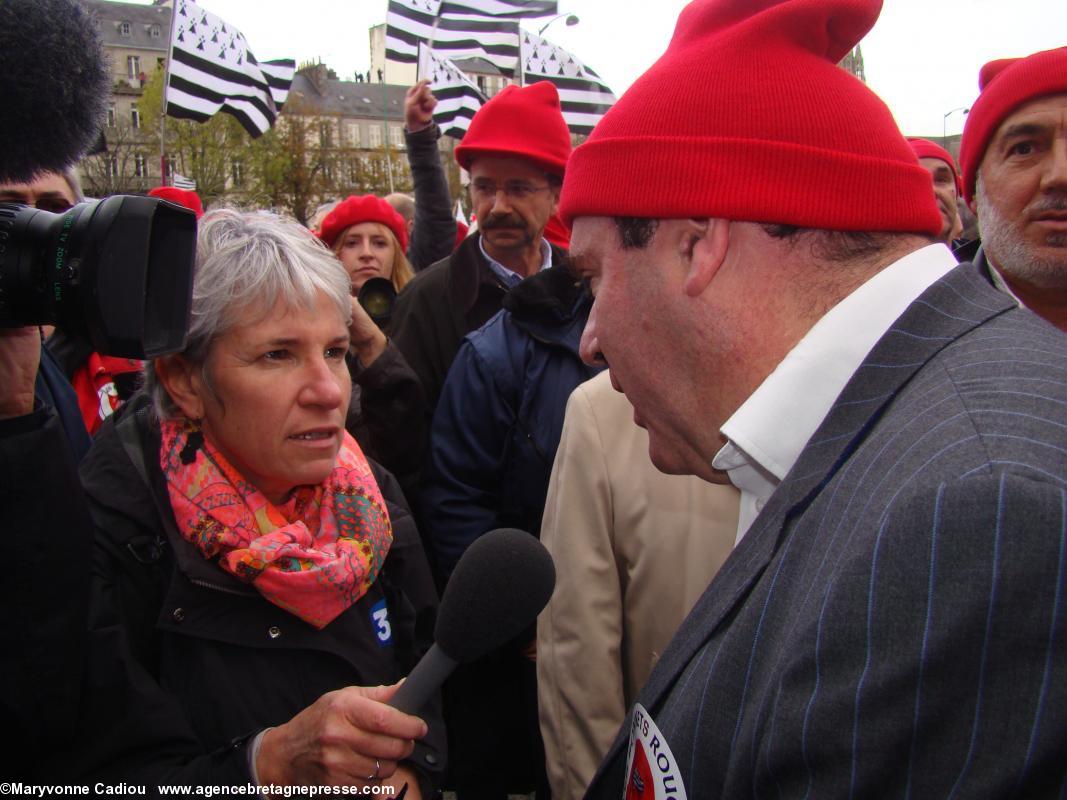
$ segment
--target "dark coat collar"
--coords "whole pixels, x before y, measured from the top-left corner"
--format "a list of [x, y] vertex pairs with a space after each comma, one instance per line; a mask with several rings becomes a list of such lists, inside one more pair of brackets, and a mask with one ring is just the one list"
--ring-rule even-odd
[[[507, 288], [491, 268], [480, 247], [481, 236], [477, 233], [466, 238], [451, 256], [452, 290], [452, 302], [466, 315], [474, 308], [484, 287], [507, 291]], [[566, 252], [551, 244], [553, 266], [566, 262]]]

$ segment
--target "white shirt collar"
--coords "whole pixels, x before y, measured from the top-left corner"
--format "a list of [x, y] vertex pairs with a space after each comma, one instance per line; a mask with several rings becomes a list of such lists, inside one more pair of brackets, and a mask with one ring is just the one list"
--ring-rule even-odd
[[[479, 237], [479, 247], [493, 272], [497, 274], [509, 289], [523, 280], [523, 277], [494, 259], [488, 254], [484, 246], [484, 237]], [[552, 254], [551, 247], [548, 241], [542, 237], [541, 242], [541, 250], [542, 260], [540, 271], [550, 268], [552, 263]]]
[[933, 244], [910, 253], [879, 272], [826, 313], [720, 429], [728, 442], [711, 461], [714, 468], [726, 471], [732, 483], [743, 493], [737, 538], [739, 542], [767, 500], [791, 468], [864, 358], [905, 309], [932, 284], [958, 265], [945, 245]]

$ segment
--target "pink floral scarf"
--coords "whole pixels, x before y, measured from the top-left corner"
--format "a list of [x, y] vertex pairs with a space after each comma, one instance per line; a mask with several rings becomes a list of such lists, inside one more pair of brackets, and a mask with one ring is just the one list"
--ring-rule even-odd
[[267, 600], [321, 629], [361, 598], [375, 581], [392, 543], [392, 530], [385, 503], [365, 457], [353, 438], [346, 432], [333, 470], [321, 485], [299, 487], [284, 505], [274, 506], [261, 492], [245, 480], [204, 436], [197, 424], [188, 421], [163, 420], [160, 460], [179, 531], [209, 560], [218, 558], [218, 565], [241, 580], [252, 584]]

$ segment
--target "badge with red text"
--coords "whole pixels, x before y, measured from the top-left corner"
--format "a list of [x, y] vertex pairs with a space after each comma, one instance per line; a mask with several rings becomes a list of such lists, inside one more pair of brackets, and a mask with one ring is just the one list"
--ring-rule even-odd
[[626, 773], [625, 800], [686, 800], [686, 793], [676, 761], [664, 737], [647, 711], [639, 703], [633, 707]]

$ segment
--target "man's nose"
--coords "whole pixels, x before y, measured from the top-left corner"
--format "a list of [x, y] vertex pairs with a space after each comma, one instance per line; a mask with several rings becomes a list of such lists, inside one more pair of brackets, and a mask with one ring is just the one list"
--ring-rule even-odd
[[1062, 191], [1067, 190], [1067, 130], [1058, 132], [1053, 143], [1047, 167], [1042, 177], [1042, 190], [1057, 190]]
[[591, 366], [606, 366], [606, 361], [600, 349], [596, 324], [597, 303], [595, 299], [581, 337], [579, 350], [582, 360]]

